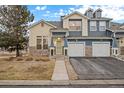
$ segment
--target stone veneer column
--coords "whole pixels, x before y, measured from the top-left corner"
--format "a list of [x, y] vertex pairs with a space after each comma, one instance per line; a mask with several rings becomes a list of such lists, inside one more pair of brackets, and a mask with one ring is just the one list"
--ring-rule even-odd
[[92, 57], [92, 46], [86, 46], [85, 49], [85, 56], [88, 57]]

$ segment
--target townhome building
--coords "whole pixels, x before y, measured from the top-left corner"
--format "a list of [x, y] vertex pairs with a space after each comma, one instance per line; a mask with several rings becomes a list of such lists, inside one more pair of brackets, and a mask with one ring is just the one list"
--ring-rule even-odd
[[111, 24], [112, 18], [107, 18], [102, 16], [102, 9], [92, 10], [94, 9], [88, 8], [84, 14], [81, 13], [76, 11], [70, 14], [66, 15], [60, 17], [60, 21], [51, 21], [43, 20], [43, 19], [33, 24], [29, 27], [29, 53], [33, 55], [46, 55], [51, 56], [62, 55], [70, 57], [107, 57], [120, 54], [119, 53], [119, 49], [118, 44], [117, 37], [115, 37], [115, 34], [111, 28]]

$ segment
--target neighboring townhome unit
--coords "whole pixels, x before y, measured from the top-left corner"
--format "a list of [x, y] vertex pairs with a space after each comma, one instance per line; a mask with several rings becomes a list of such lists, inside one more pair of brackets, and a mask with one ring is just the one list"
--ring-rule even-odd
[[113, 41], [113, 46], [114, 50], [112, 51], [114, 55], [118, 55], [116, 56], [120, 55], [124, 55], [124, 27], [120, 25], [113, 25], [113, 27], [112, 25], [110, 29], [107, 30], [110, 31], [112, 33]]
[[110, 18], [102, 17], [102, 11], [101, 9], [97, 9], [95, 12], [93, 9], [89, 8], [85, 13], [83, 16], [83, 14], [76, 11], [68, 15], [61, 16], [60, 19], [62, 20], [58, 21], [48, 21], [42, 20], [36, 23], [35, 23], [29, 27], [29, 50], [30, 54], [35, 55], [47, 55], [49, 56], [62, 55], [70, 57], [107, 57], [111, 56], [113, 52], [112, 51], [114, 45], [112, 36], [113, 32], [109, 30], [110, 28], [110, 22], [112, 19]]

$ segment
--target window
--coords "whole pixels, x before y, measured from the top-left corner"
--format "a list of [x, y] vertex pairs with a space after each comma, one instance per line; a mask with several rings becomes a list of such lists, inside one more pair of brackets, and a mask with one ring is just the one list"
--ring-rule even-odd
[[43, 36], [43, 49], [48, 49], [48, 37], [47, 36]]
[[48, 37], [46, 36], [37, 36], [37, 49], [48, 49]]
[[81, 30], [81, 25], [82, 21], [77, 19], [78, 20], [74, 19], [76, 20], [71, 19], [73, 20], [69, 20], [69, 29], [72, 30]]
[[96, 15], [99, 19], [101, 16], [101, 12], [100, 11], [96, 13]]
[[42, 49], [42, 37], [41, 36], [37, 36], [37, 49]]
[[65, 56], [67, 56], [67, 49], [65, 49]]
[[122, 39], [121, 42], [122, 43], [123, 43]]
[[89, 18], [93, 17], [93, 15], [92, 11], [89, 11], [87, 14], [87, 15]]
[[115, 54], [118, 54], [118, 52], [119, 51], [115, 50]]
[[101, 31], [105, 31], [106, 29], [106, 22], [105, 21], [101, 21], [99, 24], [99, 30]]
[[90, 21], [90, 31], [96, 31], [96, 21]]

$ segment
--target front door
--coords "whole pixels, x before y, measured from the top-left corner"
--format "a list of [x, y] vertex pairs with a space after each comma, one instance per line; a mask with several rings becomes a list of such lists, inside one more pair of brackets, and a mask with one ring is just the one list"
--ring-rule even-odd
[[61, 38], [57, 38], [56, 45], [56, 54], [60, 54], [61, 56], [62, 52], [62, 43]]

